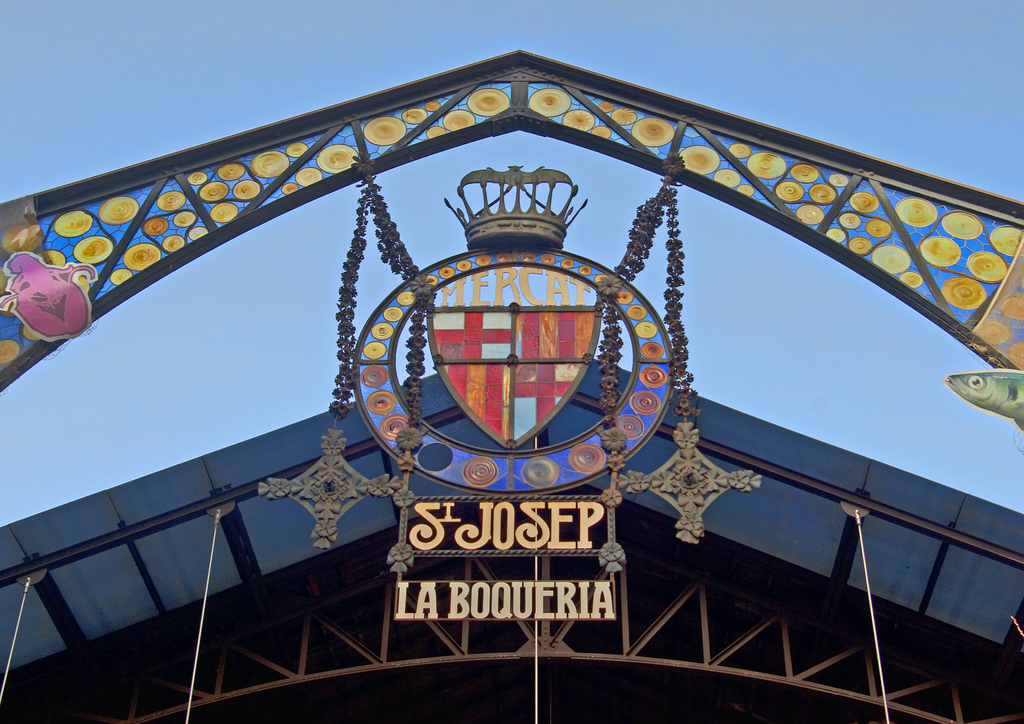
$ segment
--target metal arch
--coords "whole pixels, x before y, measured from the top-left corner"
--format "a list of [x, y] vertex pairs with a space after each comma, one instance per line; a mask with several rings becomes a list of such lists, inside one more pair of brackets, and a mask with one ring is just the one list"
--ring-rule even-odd
[[[838, 627], [735, 590], [726, 584], [696, 577], [689, 580], [639, 637], [631, 635], [624, 602], [628, 596], [624, 577], [619, 588], [624, 603], [618, 626], [610, 627], [594, 650], [574, 649], [564, 641], [574, 622], [563, 622], [555, 632], [546, 621], [538, 635], [539, 654], [544, 660], [676, 670], [704, 674], [735, 682], [757, 683], [796, 693], [814, 695], [847, 702], [867, 713], [876, 713], [882, 706], [867, 638], [855, 638]], [[217, 660], [216, 671], [195, 694], [194, 710], [289, 687], [381, 672], [431, 667], [529, 660], [534, 655], [533, 629], [520, 625], [523, 637], [502, 638], [503, 645], [469, 648], [471, 622], [463, 621], [461, 642], [434, 621], [415, 624], [417, 636], [434, 643], [434, 649], [445, 653], [395, 658], [390, 625], [381, 628], [379, 654], [358, 631], [348, 631], [330, 619], [329, 610], [371, 589], [379, 590], [385, 582], [374, 580], [295, 612], [253, 625], [212, 644], [203, 653], [207, 665]], [[891, 694], [889, 708], [909, 721], [991, 724], [1024, 720], [1024, 706], [1017, 697], [965, 680], [955, 672], [942, 671], [903, 652], [891, 651], [892, 663], [912, 679]], [[186, 704], [180, 701], [139, 712], [139, 693], [142, 683], [173, 692], [188, 693], [188, 688], [170, 673], [174, 662], [169, 660], [110, 682], [102, 696], [107, 706], [127, 712], [127, 716], [114, 717], [71, 702], [56, 701], [52, 713], [74, 720], [127, 724], [160, 721], [184, 711]], [[644, 649], [688, 602], [699, 611], [699, 629], [692, 632], [701, 642], [702, 655], [697, 660], [643, 654]], [[721, 612], [708, 604], [710, 594], [727, 594], [767, 609], [747, 631], [729, 637], [727, 644], [712, 642], [709, 631]], [[274, 660], [246, 645], [245, 637], [299, 620], [303, 621], [297, 654]], [[323, 631], [323, 635], [348, 651], [355, 663], [326, 670], [309, 669], [311, 623]], [[817, 631], [841, 642], [835, 653], [819, 652], [797, 664], [800, 648], [790, 631], [801, 628]], [[747, 667], [733, 658], [765, 636], [778, 640], [770, 656], [780, 673]], [[964, 692], [1000, 700], [1008, 714], [968, 719], [959, 703]], [[234, 661], [259, 670], [271, 678], [255, 684], [232, 686], [229, 655]], [[865, 687], [822, 682], [825, 673], [852, 664], [862, 671]], [[389, 585], [384, 607], [385, 621], [391, 616]], [[947, 705], [956, 711], [955, 721], [942, 712]], [[608, 653], [621, 637], [621, 652]], [[927, 691], [927, 697], [909, 698]]]
[[[920, 199], [946, 213], [962, 213], [983, 225], [985, 238], [997, 225], [1018, 231], [1024, 219], [1023, 204], [530, 54], [516, 52], [34, 196], [34, 210], [45, 236], [41, 250], [79, 261], [74, 243], [95, 233], [107, 238], [112, 252], [94, 261], [98, 275], [89, 292], [97, 318], [188, 261], [271, 219], [326, 194], [357, 182], [360, 176], [342, 160], [322, 162], [328, 147], [348, 147], [371, 158], [377, 173], [490, 136], [521, 131], [565, 141], [658, 173], [668, 153], [693, 153], [682, 183], [746, 212], [802, 240], [893, 294], [1000, 367], [1019, 364], [1012, 346], [1024, 341], [1024, 328], [994, 312], [993, 322], [1007, 335], [975, 335], [999, 289], [996, 282], [965, 281], [975, 295], [955, 308], [940, 283], [971, 276], [959, 267], [931, 265], [921, 252], [921, 228], [902, 221], [893, 199]], [[21, 352], [0, 369], [0, 390], [59, 345], [26, 337], [15, 317], [0, 317], [0, 340], [16, 341]], [[848, 219], [854, 211], [860, 218], [862, 241], [885, 245], [898, 262], [873, 261], [854, 250]], [[58, 234], [53, 224], [72, 210], [85, 212], [94, 223], [76, 238]], [[137, 210], [128, 218], [103, 221], [102, 202], [126, 196]], [[488, 87], [503, 91], [508, 101], [487, 107], [466, 102], [471, 93]], [[206, 193], [218, 170], [234, 162], [235, 177], [225, 175], [227, 192]], [[780, 191], [782, 180], [806, 179], [818, 173], [819, 197], [812, 196], [811, 181]], [[783, 167], [764, 170], [751, 163], [757, 152]], [[547, 88], [551, 104], [531, 103], [535, 93]], [[240, 179], [255, 182], [244, 194], [229, 187]], [[139, 244], [150, 244], [148, 258], [138, 259]], [[1000, 263], [1010, 267], [1015, 259], [1004, 253]], [[168, 192], [177, 192], [175, 203], [166, 203]], [[796, 175], [795, 164], [813, 169]], [[259, 169], [260, 154], [270, 165]], [[305, 183], [295, 176], [306, 168]]]

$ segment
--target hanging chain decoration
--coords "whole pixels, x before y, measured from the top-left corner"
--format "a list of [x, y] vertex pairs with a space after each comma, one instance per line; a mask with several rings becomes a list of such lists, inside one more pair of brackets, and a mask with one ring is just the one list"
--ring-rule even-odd
[[364, 183], [358, 201], [356, 215], [356, 225], [350, 249], [343, 267], [336, 319], [338, 323], [338, 348], [339, 372], [335, 381], [334, 400], [329, 407], [337, 422], [344, 418], [353, 407], [352, 399], [358, 373], [358, 362], [355, 349], [356, 331], [354, 324], [359, 264], [363, 261], [366, 244], [367, 211], [371, 198], [372, 191], [369, 184]]
[[[723, 492], [732, 489], [748, 492], [760, 486], [761, 478], [750, 471], [723, 472], [698, 451], [699, 433], [692, 420], [678, 423], [672, 437], [678, 449], [658, 470], [650, 474], [623, 470], [627, 448], [625, 433], [616, 427], [615, 408], [619, 398], [618, 381], [622, 343], [616, 301], [622, 290], [622, 281], [632, 282], [643, 269], [653, 244], [655, 231], [664, 221], [667, 232], [666, 322], [671, 344], [670, 375], [677, 400], [673, 412], [677, 417], [694, 419], [699, 412], [693, 405], [693, 376], [688, 369], [688, 341], [681, 318], [683, 293], [684, 257], [678, 224], [677, 183], [685, 167], [678, 154], [671, 154], [663, 166], [664, 176], [658, 193], [638, 208], [625, 253], [613, 276], [598, 282], [598, 306], [602, 314], [603, 335], [600, 346], [601, 396], [600, 401], [605, 429], [600, 434], [611, 474], [609, 488], [602, 493], [603, 502], [609, 511], [623, 503], [621, 489], [632, 495], [651, 490], [669, 502], [678, 513], [677, 537], [687, 543], [697, 543], [704, 534], [703, 510]], [[626, 555], [610, 532], [609, 541], [601, 551], [602, 562], [609, 572], [621, 570]]]
[[[317, 548], [329, 548], [338, 538], [337, 520], [357, 502], [367, 497], [391, 497], [396, 506], [403, 510], [413, 499], [407, 483], [415, 464], [414, 454], [422, 442], [421, 416], [422, 378], [425, 373], [423, 349], [426, 345], [426, 315], [433, 313], [433, 292], [404, 245], [373, 175], [372, 162], [364, 156], [356, 159], [354, 166], [363, 176], [356, 212], [356, 226], [342, 273], [337, 315], [339, 368], [330, 409], [336, 424], [321, 440], [323, 456], [306, 471], [294, 479], [269, 478], [258, 485], [258, 493], [270, 500], [292, 498], [304, 506], [318, 521], [311, 535]], [[369, 480], [349, 465], [343, 456], [346, 440], [335, 426], [351, 411], [358, 378], [359, 362], [356, 346], [355, 312], [359, 266], [364, 259], [368, 218], [372, 212], [380, 257], [394, 273], [410, 284], [416, 298], [411, 311], [405, 390], [409, 424], [397, 434], [396, 442], [399, 453], [398, 468], [403, 474], [401, 478], [385, 474]], [[404, 572], [412, 562], [412, 553], [402, 529], [399, 544], [393, 547], [388, 561], [396, 572]]]

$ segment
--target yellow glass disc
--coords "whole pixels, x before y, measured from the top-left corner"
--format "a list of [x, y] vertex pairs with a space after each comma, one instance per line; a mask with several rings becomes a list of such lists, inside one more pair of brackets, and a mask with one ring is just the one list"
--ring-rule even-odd
[[272, 151], [259, 154], [253, 158], [249, 165], [254, 175], [263, 178], [274, 178], [278, 176], [288, 168], [290, 161], [288, 157], [283, 153], [279, 151]]
[[458, 109], [449, 112], [443, 117], [442, 124], [447, 130], [452, 132], [472, 126], [476, 123], [476, 119], [473, 114], [465, 110]]
[[395, 322], [401, 319], [403, 312], [399, 307], [387, 307], [384, 311], [382, 315], [384, 319], [391, 322]]
[[293, 142], [286, 147], [285, 152], [290, 158], [296, 158], [300, 156], [308, 150], [308, 145], [303, 142]]
[[713, 176], [713, 180], [729, 187], [734, 188], [741, 182], [742, 178], [738, 172], [732, 169], [719, 169]]
[[375, 324], [371, 330], [371, 335], [376, 339], [381, 339], [381, 340], [390, 338], [394, 333], [394, 326], [385, 322]]
[[929, 226], [936, 221], [938, 213], [935, 206], [930, 202], [921, 198], [912, 197], [901, 200], [896, 206], [896, 212], [900, 219], [910, 226], [919, 227]]
[[467, 106], [474, 113], [481, 116], [489, 117], [502, 112], [510, 107], [510, 99], [506, 93], [496, 88], [482, 88], [473, 92], [467, 99]]
[[643, 339], [650, 339], [657, 335], [657, 328], [652, 322], [639, 322], [635, 327], [636, 334]]
[[562, 120], [562, 124], [585, 132], [591, 131], [596, 124], [596, 118], [588, 110], [576, 109], [565, 113]]
[[1000, 226], [991, 233], [989, 238], [992, 246], [998, 251], [1009, 256], [1015, 255], [1019, 246], [1023, 233], [1021, 229], [1010, 226]]
[[900, 275], [900, 280], [912, 288], [917, 288], [921, 286], [924, 280], [918, 272], [908, 271]]
[[608, 139], [611, 137], [612, 133], [611, 129], [606, 126], [597, 126], [591, 130], [592, 134], [602, 138]]
[[5, 364], [14, 360], [20, 352], [20, 347], [18, 343], [13, 340], [6, 339], [4, 340], [0, 340], [0, 364]]
[[80, 236], [90, 230], [93, 225], [93, 218], [88, 214], [82, 211], [72, 211], [62, 215], [54, 222], [53, 229], [60, 236], [66, 238], [72, 238]]
[[397, 296], [396, 300], [400, 305], [404, 306], [408, 306], [412, 304], [415, 300], [415, 296], [412, 292], [406, 291], [401, 293]]
[[974, 329], [974, 333], [991, 344], [996, 345], [1002, 345], [1011, 340], [1012, 332], [1006, 325], [994, 320], [988, 319], [981, 323]]
[[238, 182], [233, 188], [232, 192], [235, 198], [242, 200], [248, 200], [253, 198], [258, 195], [262, 188], [258, 182], [250, 179], [246, 179]]
[[172, 220], [175, 226], [182, 228], [188, 227], [196, 221], [196, 216], [193, 212], [185, 211], [186, 212], [181, 212], [175, 215]]
[[208, 231], [205, 227], [201, 226], [196, 226], [188, 231], [188, 238], [192, 240], [196, 240], [206, 235]]
[[73, 253], [75, 258], [82, 262], [90, 264], [96, 264], [106, 259], [113, 250], [113, 243], [105, 237], [97, 236], [91, 236], [80, 241], [75, 245]]
[[208, 174], [201, 171], [191, 173], [188, 177], [188, 182], [194, 186], [198, 186], [204, 183], [208, 180]]
[[424, 104], [425, 110], [429, 112], [434, 112], [440, 109], [441, 105], [438, 101], [429, 101]]
[[557, 88], [546, 88], [535, 91], [529, 98], [529, 107], [536, 112], [547, 117], [555, 117], [561, 115], [570, 109], [571, 99], [567, 93]]
[[985, 282], [998, 282], [1004, 278], [1008, 269], [1004, 260], [998, 255], [991, 252], [983, 251], [972, 254], [966, 262], [967, 269], [978, 279]]
[[[60, 251], [52, 250], [44, 250], [42, 253], [44, 262], [48, 265], [62, 267], [66, 262], [66, 257]], [[75, 281], [83, 282], [82, 278], [79, 276]], [[88, 287], [88, 282], [83, 285]]]
[[[716, 171], [721, 165], [721, 159], [718, 153], [714, 149], [704, 146], [690, 146], [680, 152], [680, 157], [683, 161], [686, 169], [701, 175], [706, 175]], [[739, 175], [733, 171], [738, 183]]]
[[838, 242], [844, 242], [847, 237], [846, 233], [842, 229], [836, 228], [831, 228], [827, 230], [826, 235], [831, 239]]
[[765, 179], [774, 179], [783, 175], [786, 170], [786, 162], [782, 157], [776, 154], [768, 152], [759, 152], [750, 156], [747, 162], [747, 166], [758, 178]]
[[632, 305], [627, 310], [627, 316], [632, 319], [637, 320], [643, 320], [647, 315], [646, 309], [640, 305]]
[[843, 174], [835, 173], [830, 175], [828, 179], [830, 183], [834, 186], [839, 187], [845, 187], [849, 182], [849, 178]]
[[143, 226], [144, 233], [151, 236], [158, 236], [166, 231], [169, 227], [169, 223], [167, 219], [163, 217], [154, 217], [147, 219]]
[[185, 239], [180, 235], [170, 235], [163, 240], [162, 245], [165, 251], [172, 252], [176, 251], [185, 245]]
[[438, 137], [444, 135], [448, 132], [444, 127], [440, 126], [433, 126], [427, 129], [426, 134], [427, 138], [430, 139]]
[[944, 216], [941, 223], [943, 228], [951, 235], [956, 238], [961, 239], [968, 240], [976, 238], [983, 232], [984, 226], [979, 218], [975, 215], [964, 212], [953, 212]]
[[476, 257], [475, 261], [478, 266], [482, 266], [489, 265], [491, 261], [490, 257], [486, 255]]
[[472, 263], [468, 260], [463, 259], [456, 263], [456, 269], [460, 271], [469, 271], [472, 267]]
[[647, 117], [633, 124], [631, 131], [632, 135], [644, 145], [652, 148], [662, 146], [671, 142], [674, 132], [674, 127], [663, 119], [651, 117]]
[[801, 183], [811, 183], [818, 180], [820, 173], [817, 168], [809, 164], [801, 163], [793, 165], [789, 172], [792, 178]]
[[98, 211], [99, 218], [105, 223], [113, 225], [120, 225], [132, 219], [139, 212], [139, 203], [133, 198], [125, 196], [110, 199], [104, 202], [100, 207]]
[[129, 248], [124, 254], [123, 261], [127, 268], [136, 271], [143, 270], [157, 261], [161, 258], [161, 254], [160, 250], [156, 245], [149, 243], [139, 243]]
[[454, 276], [456, 272], [456, 270], [450, 266], [446, 266], [439, 269], [438, 274], [441, 278], [448, 279]]
[[365, 345], [363, 349], [363, 353], [366, 358], [374, 360], [379, 359], [385, 355], [387, 351], [386, 345], [378, 341], [374, 341]]
[[1024, 297], [1017, 295], [1010, 295], [1000, 302], [1000, 310], [1005, 317], [1016, 320], [1024, 320]]
[[832, 186], [822, 183], [811, 185], [809, 192], [811, 199], [820, 204], [832, 203], [837, 198], [837, 192]]
[[428, 116], [427, 111], [423, 108], [415, 107], [407, 109], [402, 112], [402, 120], [411, 125], [417, 125], [425, 121]]
[[861, 223], [861, 219], [858, 215], [851, 213], [844, 213], [839, 216], [839, 222], [844, 228], [851, 229], [855, 229], [859, 227]]
[[753, 195], [755, 191], [754, 187], [749, 184], [741, 184], [735, 189], [740, 193], [744, 195], [749, 197]]
[[616, 299], [618, 303], [624, 305], [629, 304], [633, 301], [634, 297], [629, 291], [622, 290], [618, 293]]
[[621, 126], [628, 126], [635, 122], [637, 118], [637, 115], [635, 111], [626, 107], [620, 107], [615, 109], [610, 113], [610, 117], [613, 121]]
[[219, 181], [215, 181], [207, 184], [202, 187], [199, 192], [200, 198], [206, 201], [213, 202], [223, 200], [228, 194], [228, 185]]
[[799, 220], [808, 225], [820, 224], [824, 219], [824, 213], [820, 207], [810, 204], [806, 204], [799, 207], [795, 213]]
[[301, 186], [306, 187], [323, 179], [323, 173], [319, 168], [311, 167], [306, 167], [298, 171], [295, 176], [295, 181]]
[[898, 274], [904, 272], [910, 267], [911, 259], [907, 251], [901, 247], [891, 244], [882, 244], [875, 248], [871, 256], [872, 262], [884, 270], [892, 274]]
[[876, 210], [879, 206], [879, 202], [876, 196], [868, 192], [860, 191], [853, 194], [850, 198], [849, 203], [852, 208], [858, 212], [863, 213], [870, 213]]
[[949, 279], [943, 284], [942, 291], [943, 296], [951, 305], [961, 309], [977, 309], [986, 298], [985, 290], [980, 283], [972, 279], [957, 276]]
[[569, 269], [573, 268], [574, 264], [573, 260], [566, 259], [560, 262], [560, 266], [564, 268]]
[[225, 223], [233, 219], [238, 213], [238, 209], [235, 204], [228, 202], [224, 202], [215, 205], [210, 211], [210, 217], [218, 223]]
[[873, 245], [871, 241], [863, 237], [854, 237], [848, 241], [848, 248], [855, 253], [863, 256], [869, 252]]
[[919, 246], [923, 258], [930, 264], [937, 267], [947, 267], [956, 263], [961, 258], [961, 247], [954, 241], [944, 237], [934, 236], [923, 240]]
[[747, 158], [751, 153], [751, 149], [747, 144], [739, 143], [734, 143], [729, 148], [729, 150], [736, 158], [741, 159]]
[[299, 189], [299, 185], [293, 182], [289, 182], [284, 184], [281, 188], [282, 192], [286, 195], [293, 193]]
[[366, 140], [378, 146], [389, 146], [395, 143], [403, 137], [407, 131], [406, 124], [399, 118], [392, 116], [381, 116], [371, 120], [364, 126], [363, 131]]
[[231, 181], [241, 178], [245, 173], [245, 168], [242, 164], [233, 162], [223, 165], [217, 169], [217, 174], [222, 180]]
[[316, 161], [317, 165], [324, 171], [328, 173], [335, 174], [347, 169], [355, 162], [355, 158], [358, 154], [357, 150], [348, 145], [338, 144], [333, 144], [324, 148], [318, 153]]
[[112, 284], [119, 285], [132, 277], [133, 273], [127, 269], [115, 269], [111, 274], [109, 278]]
[[865, 229], [868, 234], [876, 238], [886, 238], [892, 231], [892, 227], [887, 221], [876, 218], [872, 218], [866, 222]]
[[804, 194], [804, 189], [800, 184], [793, 181], [782, 181], [777, 184], [774, 190], [776, 195], [784, 201], [791, 202], [799, 200]]

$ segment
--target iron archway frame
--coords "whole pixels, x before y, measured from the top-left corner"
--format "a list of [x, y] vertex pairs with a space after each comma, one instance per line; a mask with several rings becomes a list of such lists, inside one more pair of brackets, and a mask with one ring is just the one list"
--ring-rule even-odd
[[[110, 235], [112, 253], [97, 266], [98, 278], [90, 290], [94, 320], [191, 260], [280, 215], [362, 179], [354, 168], [326, 174], [322, 179], [286, 194], [281, 189], [301, 168], [310, 167], [319, 151], [340, 138], [350, 139], [356, 149], [372, 159], [375, 174], [475, 141], [516, 131], [554, 138], [660, 174], [667, 154], [678, 152], [685, 141], [711, 148], [738, 175], [751, 196], [691, 170], [683, 173], [682, 184], [741, 210], [797, 238], [886, 290], [997, 366], [1014, 367], [1006, 351], [1024, 338], [1024, 330], [1014, 330], [1012, 338], [996, 346], [974, 334], [1000, 287], [985, 289], [986, 297], [974, 310], [952, 310], [908, 231], [894, 211], [891, 193], [924, 197], [951, 209], [980, 215], [992, 222], [1016, 227], [1024, 223], [1024, 204], [835, 146], [528, 53], [518, 51], [49, 191], [11, 203], [32, 208], [46, 235], [43, 248], [68, 241], [55, 234], [52, 223], [61, 215], [73, 210], [95, 211], [104, 201], [131, 193], [138, 201], [139, 211]], [[791, 164], [797, 162], [845, 175], [849, 182], [830, 204], [821, 206], [821, 223], [808, 223], [724, 146], [723, 138], [782, 156]], [[890, 237], [905, 248], [923, 279], [918, 291], [826, 234], [858, 188], [876, 195], [892, 228]], [[290, 158], [288, 168], [266, 181], [256, 197], [234, 204], [238, 214], [218, 224], [188, 175], [210, 172], [229, 162], [248, 163], [256, 154], [283, 147], [302, 139], [307, 150]], [[203, 233], [116, 286], [110, 278], [130, 247], [148, 240], [142, 227], [160, 196], [167, 189], [181, 190]], [[558, 122], [530, 108], [531, 87], [553, 87], [569, 95], [574, 106], [593, 115], [611, 136], [607, 139]], [[454, 131], [427, 138], [427, 129], [438, 126], [448, 111], [466, 107], [466, 100], [476, 89], [499, 85], [508, 90], [509, 108]], [[659, 148], [647, 147], [599, 106], [599, 98], [674, 125], [672, 141]], [[389, 147], [370, 145], [362, 131], [369, 121], [433, 102], [437, 106]], [[21, 353], [0, 369], [0, 391], [62, 343], [20, 337]], [[12, 317], [0, 318], [0, 337], [11, 338]]]

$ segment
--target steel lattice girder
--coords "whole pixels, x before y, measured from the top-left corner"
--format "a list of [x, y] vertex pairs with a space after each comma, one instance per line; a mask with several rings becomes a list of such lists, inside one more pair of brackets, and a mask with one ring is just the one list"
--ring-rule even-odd
[[[350, 163], [354, 153], [371, 158], [375, 174], [486, 137], [519, 131], [556, 138], [660, 174], [668, 154], [680, 153], [688, 167], [681, 182], [757, 217], [807, 243], [890, 292], [999, 366], [1024, 366], [1024, 311], [1024, 292], [1014, 263], [1022, 234], [1023, 204], [520, 51], [43, 193], [11, 204], [34, 207], [44, 238], [37, 250], [50, 263], [73, 261], [94, 265], [98, 278], [90, 287], [94, 317], [100, 316], [190, 260], [275, 217], [361, 179]], [[16, 317], [0, 317], [0, 390], [60, 343], [33, 340]]]

